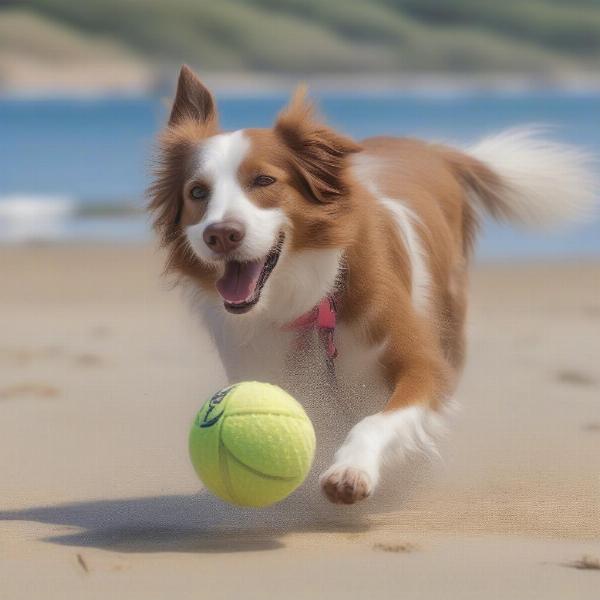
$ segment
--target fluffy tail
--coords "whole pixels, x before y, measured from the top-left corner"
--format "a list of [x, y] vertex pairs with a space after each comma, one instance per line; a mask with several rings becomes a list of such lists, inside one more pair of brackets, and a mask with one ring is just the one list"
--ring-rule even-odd
[[597, 182], [589, 155], [571, 146], [549, 141], [541, 137], [538, 129], [512, 129], [498, 135], [486, 138], [463, 154], [451, 161], [457, 174], [469, 189], [476, 205], [481, 206], [495, 217], [539, 228], [549, 228], [564, 222], [579, 222], [589, 219], [595, 207], [595, 198], [598, 191]]

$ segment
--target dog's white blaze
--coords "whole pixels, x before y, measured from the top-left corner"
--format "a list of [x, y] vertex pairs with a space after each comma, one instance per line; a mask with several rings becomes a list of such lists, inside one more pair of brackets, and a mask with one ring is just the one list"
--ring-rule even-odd
[[411, 270], [411, 295], [413, 304], [418, 311], [423, 311], [427, 305], [431, 281], [426, 262], [426, 255], [423, 249], [421, 241], [414, 225], [418, 220], [417, 215], [400, 201], [378, 195], [379, 202], [392, 213], [398, 226], [404, 243], [409, 255]]
[[378, 484], [381, 465], [384, 460], [402, 460], [410, 453], [421, 452], [429, 454], [437, 454], [435, 438], [442, 428], [442, 420], [438, 414], [422, 406], [411, 406], [406, 408], [388, 412], [381, 412], [365, 418], [352, 428], [342, 446], [337, 450], [333, 464], [320, 478], [325, 479], [333, 473], [350, 467], [361, 470], [368, 476], [372, 489]]
[[376, 181], [377, 172], [382, 164], [375, 158], [369, 154], [359, 155], [354, 159], [353, 167], [359, 179], [366, 182], [366, 187], [385, 208], [391, 212], [398, 226], [401, 237], [409, 255], [411, 270], [411, 296], [413, 304], [418, 311], [422, 312], [427, 308], [431, 279], [427, 263], [427, 256], [424, 250], [418, 233], [415, 228], [415, 224], [420, 222], [419, 217], [400, 200], [386, 197], [380, 193]]
[[272, 247], [285, 220], [282, 210], [260, 208], [250, 201], [245, 194], [238, 179], [238, 169], [252, 145], [242, 129], [234, 132], [216, 135], [208, 139], [200, 148], [196, 175], [207, 180], [212, 187], [206, 211], [201, 221], [187, 228], [187, 234], [191, 247], [200, 258], [209, 262], [215, 260], [215, 254], [203, 241], [202, 235], [206, 227], [214, 223], [229, 219], [240, 221], [245, 227], [246, 231], [244, 241], [239, 251], [240, 256], [247, 260], [259, 259], [264, 257]]

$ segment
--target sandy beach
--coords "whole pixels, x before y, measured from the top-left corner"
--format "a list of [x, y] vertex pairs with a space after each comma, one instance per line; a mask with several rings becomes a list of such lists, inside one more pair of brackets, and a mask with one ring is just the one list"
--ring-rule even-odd
[[[18, 600], [44, 595], [47, 600], [68, 598], [331, 598], [598, 599], [600, 574], [600, 524], [600, 262], [477, 266], [472, 273], [469, 361], [456, 399], [461, 406], [442, 445], [442, 460], [432, 464], [396, 510], [345, 524], [321, 522], [277, 531], [259, 525], [222, 533], [206, 526], [212, 510], [188, 462], [186, 440], [189, 423], [205, 397], [226, 381], [206, 335], [189, 315], [179, 295], [160, 277], [161, 257], [148, 246], [41, 246], [0, 248], [0, 326], [0, 598]], [[232, 514], [223, 510], [220, 525]]]

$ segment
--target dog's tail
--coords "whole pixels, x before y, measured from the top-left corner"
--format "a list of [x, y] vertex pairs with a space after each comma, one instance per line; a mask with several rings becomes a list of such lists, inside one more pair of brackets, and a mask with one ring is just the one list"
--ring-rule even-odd
[[474, 208], [482, 207], [495, 218], [519, 223], [538, 228], [549, 228], [563, 222], [580, 222], [588, 219], [595, 208], [595, 198], [598, 191], [597, 182], [589, 155], [571, 146], [549, 141], [540, 136], [539, 129], [521, 129], [510, 130], [483, 140], [463, 153], [454, 153], [450, 160], [455, 173], [467, 188]]

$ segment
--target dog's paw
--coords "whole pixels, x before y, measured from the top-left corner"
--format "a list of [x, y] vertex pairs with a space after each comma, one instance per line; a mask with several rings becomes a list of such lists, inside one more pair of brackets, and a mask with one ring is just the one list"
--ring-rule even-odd
[[320, 478], [320, 485], [324, 493], [331, 502], [337, 504], [353, 504], [370, 496], [373, 489], [371, 479], [367, 473], [361, 469], [349, 466], [339, 465], [332, 465]]

